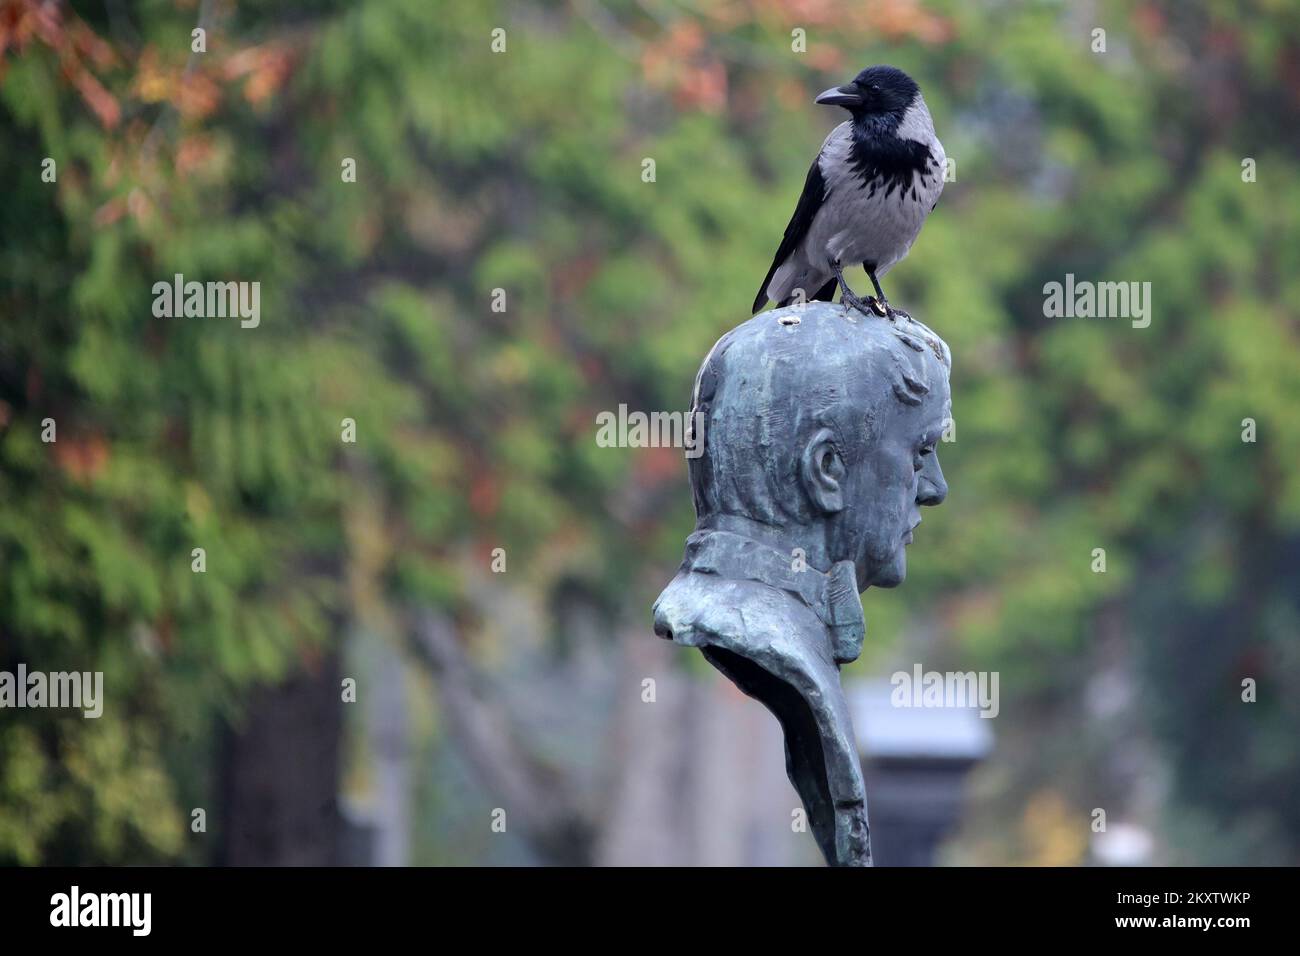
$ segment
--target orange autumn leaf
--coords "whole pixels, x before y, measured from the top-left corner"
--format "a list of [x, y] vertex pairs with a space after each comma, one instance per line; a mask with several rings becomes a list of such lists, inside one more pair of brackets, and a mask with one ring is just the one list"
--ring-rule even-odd
[[62, 5], [51, 3], [38, 3], [33, 0], [4, 0], [0, 5], [0, 55], [12, 46], [21, 53], [35, 37], [58, 55], [61, 74], [74, 86], [104, 128], [115, 128], [121, 117], [121, 110], [117, 101], [96, 76], [90, 72], [87, 62], [103, 69], [115, 64], [116, 60], [109, 45], [97, 37], [83, 21], [73, 15], [66, 15]]
[[99, 227], [109, 225], [119, 220], [127, 211], [127, 204], [121, 197], [117, 197], [105, 203], [96, 210], [93, 219], [94, 224]]
[[145, 48], [138, 57], [135, 77], [132, 84], [132, 92], [144, 103], [154, 103], [168, 100], [175, 83], [175, 77], [161, 66], [156, 49], [150, 46]]
[[194, 135], [183, 138], [178, 145], [176, 154], [175, 167], [179, 175], [188, 176], [202, 169], [211, 159], [215, 152], [213, 143], [210, 137]]
[[93, 433], [83, 436], [64, 436], [51, 445], [56, 464], [67, 474], [75, 480], [85, 482], [91, 480], [101, 473], [109, 460], [109, 445], [102, 435]]
[[472, 482], [469, 495], [469, 504], [473, 512], [480, 517], [488, 517], [496, 511], [500, 500], [500, 491], [492, 477], [484, 473], [480, 473]]
[[98, 80], [86, 70], [78, 67], [70, 78], [74, 85], [105, 128], [112, 129], [116, 127], [120, 119], [121, 113], [118, 102]]
[[223, 65], [223, 75], [228, 79], [247, 77], [244, 93], [247, 102], [255, 105], [273, 96], [283, 85], [291, 70], [292, 57], [284, 47], [260, 46], [239, 51], [228, 58]]

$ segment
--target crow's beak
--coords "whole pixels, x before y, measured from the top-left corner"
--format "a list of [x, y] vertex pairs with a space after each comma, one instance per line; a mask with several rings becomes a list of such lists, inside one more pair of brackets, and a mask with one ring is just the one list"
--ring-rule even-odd
[[862, 105], [863, 101], [861, 96], [850, 83], [842, 86], [826, 90], [816, 98], [815, 103], [819, 105], [827, 105], [840, 106], [851, 109]]

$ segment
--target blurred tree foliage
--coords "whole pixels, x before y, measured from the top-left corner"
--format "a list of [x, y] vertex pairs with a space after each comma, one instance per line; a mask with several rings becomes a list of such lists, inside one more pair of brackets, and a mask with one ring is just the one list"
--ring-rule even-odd
[[[1103, 3], [1087, 16], [1067, 4], [820, 0], [790, 8], [777, 0], [566, 2], [40, 3], [0, 0], [0, 310], [0, 665], [105, 671], [105, 717], [93, 722], [60, 711], [5, 713], [0, 738], [0, 860], [24, 863], [202, 861], [187, 815], [214, 798], [213, 726], [238, 719], [248, 688], [314, 665], [339, 638], [335, 618], [403, 624], [408, 608], [434, 605], [466, 619], [459, 567], [505, 546], [513, 572], [544, 592], [581, 585], [621, 620], [642, 620], [691, 523], [681, 458], [670, 450], [608, 451], [593, 442], [598, 410], [683, 408], [700, 356], [746, 313], [820, 138], [839, 117], [810, 105], [811, 94], [873, 62], [895, 62], [920, 80], [957, 173], [910, 259], [889, 276], [891, 297], [934, 325], [953, 345], [957, 442], [942, 448], [952, 497], [926, 520], [905, 589], [865, 597], [873, 645], [887, 649], [918, 619], [942, 633], [941, 664], [1002, 672], [1001, 745], [986, 774], [972, 858], [992, 862], [1078, 859], [1078, 838], [1023, 837], [1029, 806], [1087, 827], [1091, 807], [1141, 815], [1140, 782], [1160, 767], [1164, 858], [1184, 862], [1300, 861], [1300, 606], [1300, 453], [1299, 230], [1300, 8], [1283, 0]], [[262, 322], [153, 318], [151, 285], [179, 273], [188, 279], [260, 281]], [[1044, 318], [1043, 285], [1066, 277], [1152, 283], [1152, 322]], [[1151, 741], [1142, 768], [1123, 765], [1133, 737]], [[1258, 703], [1240, 701], [1245, 677], [1258, 681]], [[207, 30], [206, 53], [190, 50], [196, 22]], [[340, 442], [342, 419], [356, 420], [357, 443]], [[1093, 548], [1106, 549], [1107, 573], [1092, 573]], [[41, 443], [43, 419], [57, 422], [57, 443]], [[206, 549], [206, 573], [190, 570], [194, 547]], [[1259, 440], [1242, 442], [1242, 419], [1255, 419]]]

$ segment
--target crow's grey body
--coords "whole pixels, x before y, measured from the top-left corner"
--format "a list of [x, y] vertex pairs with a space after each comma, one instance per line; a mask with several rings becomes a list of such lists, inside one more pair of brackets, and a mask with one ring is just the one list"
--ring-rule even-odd
[[919, 89], [905, 109], [894, 114], [847, 121], [836, 127], [825, 141], [809, 173], [805, 188], [777, 255], [754, 303], [755, 312], [769, 299], [782, 306], [796, 300], [801, 289], [805, 300], [832, 298], [835, 286], [834, 262], [844, 268], [860, 263], [878, 279], [905, 257], [942, 191], [946, 157]]

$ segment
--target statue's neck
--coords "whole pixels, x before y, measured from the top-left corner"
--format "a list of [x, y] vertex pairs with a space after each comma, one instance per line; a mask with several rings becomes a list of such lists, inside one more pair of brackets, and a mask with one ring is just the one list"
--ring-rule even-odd
[[835, 562], [831, 559], [827, 546], [825, 528], [818, 526], [797, 529], [781, 528], [738, 515], [719, 514], [704, 520], [697, 525], [697, 530], [727, 531], [764, 544], [776, 551], [794, 558], [793, 549], [802, 549], [804, 562], [810, 567], [827, 574]]

